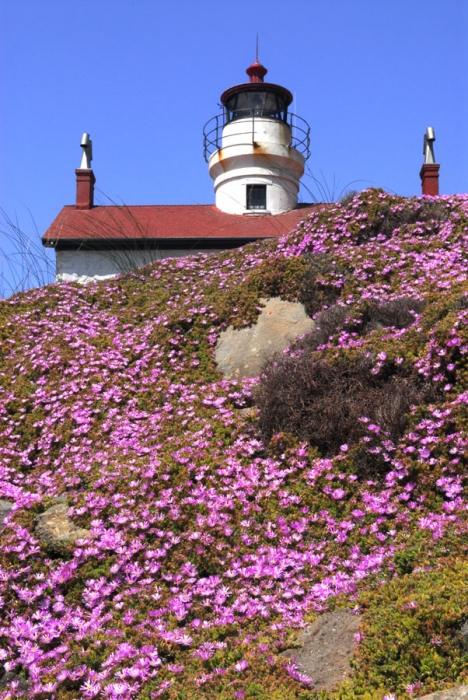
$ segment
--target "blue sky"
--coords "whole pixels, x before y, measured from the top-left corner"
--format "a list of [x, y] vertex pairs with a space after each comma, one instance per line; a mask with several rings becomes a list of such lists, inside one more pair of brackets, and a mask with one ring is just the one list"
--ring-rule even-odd
[[255, 36], [259, 34], [260, 60], [268, 69], [268, 80], [288, 87], [295, 96], [295, 111], [311, 124], [311, 154], [305, 178], [301, 194], [302, 202], [321, 198], [313, 176], [338, 194], [342, 189], [380, 186], [408, 197], [419, 193], [423, 134], [428, 125], [436, 130], [435, 154], [440, 164], [441, 194], [468, 191], [468, 0], [237, 0], [230, 2], [207, 0], [5, 0], [0, 4], [1, 130], [0, 206], [28, 232], [33, 218], [42, 234], [64, 204], [75, 202], [75, 169], [80, 164], [80, 134], [87, 130], [92, 136], [98, 202], [107, 198], [127, 204], [214, 203], [213, 187], [202, 152], [202, 125], [218, 112], [219, 95], [229, 86], [248, 80], [244, 70], [255, 58]]

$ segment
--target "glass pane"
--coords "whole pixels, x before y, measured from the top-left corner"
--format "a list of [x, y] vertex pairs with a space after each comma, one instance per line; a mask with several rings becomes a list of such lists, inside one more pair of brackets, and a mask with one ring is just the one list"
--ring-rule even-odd
[[266, 96], [266, 92], [249, 92], [249, 101], [251, 109], [251, 114], [258, 117], [263, 116], [264, 112], [264, 108]]
[[266, 210], [266, 185], [247, 185], [247, 209], [251, 210], [258, 209]]
[[250, 116], [251, 112], [247, 93], [242, 92], [236, 94], [236, 101], [235, 108], [233, 112], [233, 119], [237, 119], [244, 118]]
[[287, 107], [285, 99], [281, 96], [274, 92], [269, 92], [262, 90], [249, 90], [251, 91], [237, 92], [226, 100], [226, 109], [228, 117], [228, 121], [249, 117], [264, 117], [281, 120], [286, 120]]
[[277, 104], [277, 97], [275, 93], [267, 93], [266, 96], [264, 111], [264, 116], [272, 118], [279, 118], [279, 112]]

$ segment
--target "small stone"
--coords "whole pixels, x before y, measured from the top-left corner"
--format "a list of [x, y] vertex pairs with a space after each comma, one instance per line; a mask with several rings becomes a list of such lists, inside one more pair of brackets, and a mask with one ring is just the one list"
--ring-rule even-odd
[[468, 649], [468, 620], [465, 620], [461, 625], [459, 631], [463, 638], [464, 642], [464, 646]]
[[0, 531], [5, 528], [4, 527], [4, 521], [6, 517], [13, 507], [13, 504], [4, 500], [0, 500]]
[[245, 407], [243, 408], [237, 409], [238, 414], [239, 414], [245, 417], [251, 417], [256, 415], [256, 411], [255, 407]]
[[315, 689], [330, 691], [333, 687], [347, 678], [351, 672], [351, 667], [349, 661], [354, 652], [356, 645], [354, 638], [363, 617], [353, 613], [349, 610], [342, 609], [320, 615], [318, 619], [300, 632], [296, 640], [300, 647], [288, 649], [282, 652], [281, 656], [291, 659], [295, 659], [300, 671], [313, 680]]
[[68, 507], [64, 502], [53, 506], [40, 515], [35, 518], [35, 531], [38, 537], [46, 544], [53, 548], [71, 543], [78, 539], [89, 537], [90, 532], [86, 529], [77, 527], [67, 516]]
[[12, 672], [5, 672], [4, 666], [3, 668], [2, 666], [3, 672], [0, 677], [0, 691], [6, 690], [11, 682], [15, 681], [18, 683], [17, 690], [23, 693], [27, 691], [30, 686], [30, 682], [23, 678]]

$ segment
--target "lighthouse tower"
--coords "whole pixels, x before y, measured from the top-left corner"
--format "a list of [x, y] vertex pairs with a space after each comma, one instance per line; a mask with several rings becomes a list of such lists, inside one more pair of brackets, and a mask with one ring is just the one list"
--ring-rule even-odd
[[293, 210], [298, 202], [299, 181], [304, 172], [304, 165], [309, 155], [310, 129], [306, 121], [287, 111], [293, 99], [291, 92], [284, 87], [263, 81], [268, 70], [257, 59], [246, 71], [250, 81], [229, 88], [220, 96], [224, 111], [210, 120], [204, 127], [204, 153], [214, 185], [217, 209], [230, 214], [259, 215], [277, 214]]

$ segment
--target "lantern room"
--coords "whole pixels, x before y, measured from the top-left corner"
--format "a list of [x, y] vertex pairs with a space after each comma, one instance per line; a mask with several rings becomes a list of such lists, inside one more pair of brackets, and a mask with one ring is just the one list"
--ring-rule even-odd
[[250, 78], [249, 83], [235, 86], [228, 89], [221, 96], [221, 102], [225, 109], [226, 122], [249, 117], [265, 117], [271, 119], [276, 119], [287, 122], [287, 109], [292, 101], [292, 95], [289, 90], [280, 86], [262, 82], [268, 70], [257, 61], [246, 70]]
[[272, 90], [261, 90], [256, 85], [254, 90], [240, 90], [235, 92], [225, 99], [224, 105], [226, 112], [226, 121], [228, 122], [247, 117], [264, 117], [286, 121], [287, 119], [287, 108], [292, 101], [278, 91]]
[[223, 112], [210, 120], [204, 127], [204, 153], [214, 185], [217, 207], [225, 213], [254, 215], [283, 213], [295, 208], [298, 202], [299, 181], [303, 174], [305, 162], [309, 156], [310, 130], [306, 121], [288, 111], [293, 99], [290, 91], [281, 86], [263, 81], [268, 70], [256, 60], [246, 71], [250, 81], [229, 88], [221, 94]]

